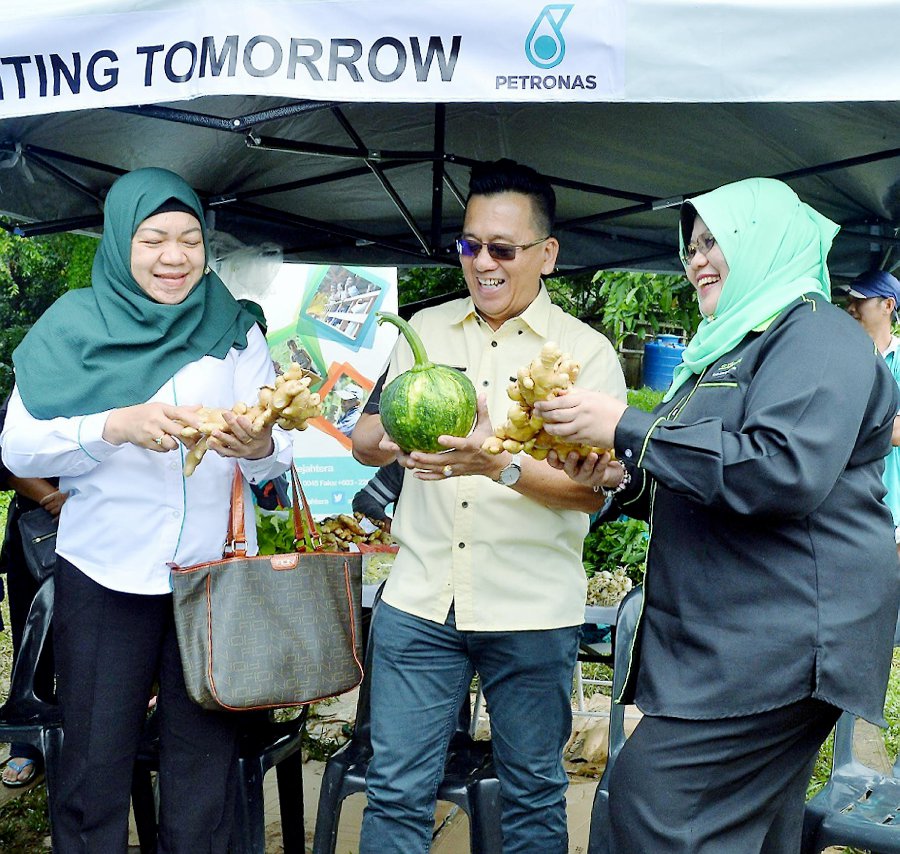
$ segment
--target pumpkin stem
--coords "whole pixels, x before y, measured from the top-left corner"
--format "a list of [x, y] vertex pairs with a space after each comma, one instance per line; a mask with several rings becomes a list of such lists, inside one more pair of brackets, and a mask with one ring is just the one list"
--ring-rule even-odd
[[406, 339], [412, 351], [415, 361], [413, 366], [410, 370], [418, 372], [433, 367], [432, 363], [428, 358], [424, 345], [420, 337], [408, 322], [396, 314], [380, 311], [375, 313], [379, 326], [384, 320], [398, 327], [401, 332]]

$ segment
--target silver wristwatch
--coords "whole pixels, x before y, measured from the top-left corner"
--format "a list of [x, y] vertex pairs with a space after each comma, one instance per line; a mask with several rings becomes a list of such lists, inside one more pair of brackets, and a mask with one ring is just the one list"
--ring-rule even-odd
[[512, 456], [511, 462], [500, 471], [497, 482], [503, 485], [510, 487], [514, 486], [520, 478], [521, 474], [521, 453], [517, 453]]

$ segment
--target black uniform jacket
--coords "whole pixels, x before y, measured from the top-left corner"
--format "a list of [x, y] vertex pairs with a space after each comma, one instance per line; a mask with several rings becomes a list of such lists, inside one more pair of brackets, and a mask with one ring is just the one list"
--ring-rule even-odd
[[634, 467], [632, 484], [618, 496], [615, 511], [650, 520], [651, 531], [645, 587], [645, 603], [624, 698], [635, 700], [644, 713], [693, 719], [751, 715], [812, 696], [880, 724], [900, 595], [900, 573], [890, 512], [884, 503], [883, 465], [898, 404], [898, 388], [868, 335], [843, 311], [815, 296], [792, 302], [764, 331], [752, 333], [651, 413], [628, 409], [614, 437], [617, 457]]

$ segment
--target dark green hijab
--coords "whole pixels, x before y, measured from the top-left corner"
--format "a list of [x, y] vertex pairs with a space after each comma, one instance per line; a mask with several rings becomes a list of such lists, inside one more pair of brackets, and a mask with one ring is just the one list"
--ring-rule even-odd
[[217, 275], [207, 270], [185, 300], [176, 305], [158, 304], [141, 289], [131, 274], [131, 240], [139, 225], [169, 200], [176, 199], [194, 212], [201, 226], [208, 259], [208, 243], [201, 203], [191, 187], [175, 173], [159, 168], [142, 168], [120, 177], [110, 188], [104, 207], [104, 230], [92, 268], [92, 287], [68, 292], [54, 303], [37, 322], [13, 354], [17, 388], [28, 411], [38, 419], [89, 414], [145, 402], [184, 366], [206, 355], [222, 359], [232, 347], [246, 348], [247, 332], [256, 320], [236, 302]]

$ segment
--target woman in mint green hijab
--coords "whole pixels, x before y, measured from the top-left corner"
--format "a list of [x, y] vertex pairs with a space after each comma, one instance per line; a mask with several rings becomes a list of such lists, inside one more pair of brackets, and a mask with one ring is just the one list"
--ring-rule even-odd
[[799, 850], [806, 787], [817, 751], [843, 709], [883, 725], [882, 711], [900, 597], [900, 578], [890, 512], [883, 502], [882, 472], [900, 396], [889, 371], [858, 324], [831, 304], [826, 257], [837, 228], [775, 179], [748, 179], [689, 200], [682, 207], [679, 240], [687, 277], [695, 289], [703, 319], [661, 405], [650, 414], [596, 392], [576, 391], [539, 405], [547, 431], [577, 443], [612, 448], [616, 455], [551, 461], [578, 482], [591, 484], [609, 496], [597, 522], [627, 514], [651, 525], [641, 617], [622, 701], [635, 702], [645, 714], [609, 772], [610, 844], [613, 852], [727, 852], [785, 854]]
[[195, 193], [179, 176], [153, 167], [123, 175], [111, 188], [104, 207], [104, 230], [93, 268], [91, 288], [66, 294], [40, 319], [14, 354], [16, 380], [2, 437], [3, 461], [19, 477], [59, 476], [61, 492], [70, 493], [59, 517], [54, 620], [57, 691], [66, 734], [54, 790], [53, 850], [126, 852], [132, 765], [154, 685], [158, 685], [160, 736], [160, 850], [226, 852], [234, 811], [237, 736], [234, 716], [207, 712], [187, 697], [174, 627], [168, 564], [190, 565], [221, 558], [236, 465], [244, 476], [250, 554], [256, 547], [250, 483], [264, 482], [288, 469], [292, 455], [291, 438], [278, 428], [255, 433], [246, 417], [226, 416], [228, 430], [211, 434], [208, 453], [189, 479], [182, 474], [185, 450], [178, 437], [184, 425], [198, 427], [200, 405], [230, 409], [238, 401], [255, 401], [260, 387], [274, 381], [273, 363], [255, 317], [239, 305], [208, 266], [203, 209]]

